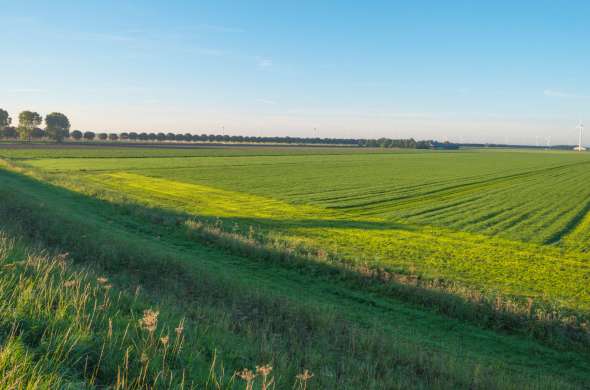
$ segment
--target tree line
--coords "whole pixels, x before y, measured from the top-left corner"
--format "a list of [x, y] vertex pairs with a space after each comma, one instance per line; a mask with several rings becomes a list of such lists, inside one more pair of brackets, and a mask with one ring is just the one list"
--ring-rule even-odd
[[[22, 111], [18, 117], [19, 124], [15, 127], [11, 127], [12, 119], [6, 110], [0, 108], [0, 137], [7, 138], [19, 138], [22, 140], [30, 141], [34, 138], [48, 138], [61, 143], [64, 139], [69, 137], [70, 123], [68, 118], [63, 114], [58, 112], [54, 112], [46, 115], [44, 119], [39, 113], [31, 111]], [[45, 120], [45, 129], [38, 128]]]
[[13, 128], [11, 118], [6, 110], [0, 109], [0, 138], [9, 139], [18, 139], [29, 141], [36, 139], [46, 139], [61, 142], [67, 139], [74, 141], [92, 141], [97, 140], [101, 141], [188, 142], [246, 143], [306, 144], [311, 145], [342, 145], [364, 147], [423, 149], [432, 148], [436, 142], [429, 140], [417, 141], [412, 138], [408, 139], [392, 139], [388, 138], [370, 139], [340, 138], [299, 137], [242, 136], [238, 135], [203, 134], [163, 132], [154, 133], [140, 132], [131, 132], [111, 133], [74, 130], [70, 132], [70, 121], [63, 113], [54, 112], [45, 116], [45, 129], [38, 127], [43, 123], [43, 119], [37, 112], [27, 111], [21, 112], [18, 117], [19, 125]]

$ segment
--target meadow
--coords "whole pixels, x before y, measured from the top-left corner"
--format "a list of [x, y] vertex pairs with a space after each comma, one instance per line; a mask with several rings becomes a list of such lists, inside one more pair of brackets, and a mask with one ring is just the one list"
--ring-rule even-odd
[[52, 174], [72, 176], [99, 189], [113, 191], [143, 205], [184, 212], [199, 218], [220, 218], [226, 226], [263, 229], [265, 235], [315, 247], [357, 263], [379, 266], [394, 272], [408, 271], [429, 279], [440, 278], [517, 296], [557, 302], [565, 308], [587, 313], [590, 303], [587, 287], [590, 276], [586, 255], [590, 242], [587, 238], [590, 187], [585, 184], [590, 177], [590, 158], [573, 153], [493, 151], [468, 151], [453, 153], [352, 153], [332, 154], [306, 149], [303, 155], [294, 150], [282, 155], [242, 155], [253, 151], [236, 149], [233, 156], [224, 158], [198, 157], [157, 157], [148, 150], [146, 156], [134, 158], [44, 158], [18, 160], [19, 164]]
[[[199, 330], [207, 323], [207, 336], [194, 335], [195, 349], [208, 351], [196, 358], [190, 353], [168, 369], [153, 368], [151, 379], [164, 375], [177, 387], [183, 375], [195, 383], [221, 387], [241, 386], [241, 381], [230, 374], [209, 374], [213, 356], [233, 371], [258, 364], [273, 363], [277, 387], [291, 387], [304, 368], [317, 373], [308, 385], [320, 388], [474, 387], [489, 388], [575, 388], [588, 386], [590, 293], [589, 237], [590, 186], [586, 185], [590, 155], [570, 152], [499, 150], [465, 150], [449, 152], [380, 150], [344, 148], [250, 147], [174, 149], [173, 148], [0, 148], [1, 201], [5, 233], [26, 240], [18, 245], [69, 252], [74, 261], [112, 278], [114, 289], [132, 295], [137, 283], [146, 288], [150, 307], [170, 308], [171, 324], [185, 318], [180, 312], [204, 311], [186, 318]], [[72, 375], [97, 381], [95, 371]], [[140, 310], [120, 312], [139, 317]], [[191, 292], [187, 302], [184, 292], [188, 284]]]

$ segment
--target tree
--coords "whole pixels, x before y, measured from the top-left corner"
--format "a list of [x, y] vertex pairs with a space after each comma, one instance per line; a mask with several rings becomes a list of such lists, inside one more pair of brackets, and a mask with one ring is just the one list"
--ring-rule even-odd
[[22, 140], [31, 140], [32, 134], [34, 129], [42, 123], [42, 117], [38, 113], [29, 111], [24, 111], [19, 114], [19, 124], [18, 131], [19, 135]]
[[120, 135], [120, 139], [124, 140], [128, 140], [129, 138], [129, 133], [125, 132], [122, 132]]
[[8, 112], [2, 109], [0, 109], [0, 131], [4, 130], [6, 127], [10, 126], [11, 122], [11, 118], [8, 113]]
[[15, 127], [8, 126], [1, 130], [0, 132], [0, 136], [4, 137], [5, 138], [17, 138], [18, 134]]
[[138, 139], [138, 134], [135, 132], [130, 132], [128, 135], [128, 139], [134, 141]]
[[48, 114], [45, 118], [47, 136], [52, 139], [58, 142], [62, 142], [64, 138], [68, 138], [70, 127], [70, 123], [68, 118], [64, 114], [56, 112]]
[[74, 130], [71, 134], [71, 137], [75, 139], [75, 140], [79, 140], [83, 137], [83, 133], [82, 132], [78, 130]]
[[161, 133], [157, 133], [157, 140], [160, 141], [164, 141], [166, 139], [166, 135], [167, 134], [159, 132]]
[[32, 138], [39, 139], [46, 137], [47, 135], [46, 131], [40, 128], [36, 127], [37, 128], [34, 128], [31, 134]]
[[90, 140], [88, 141], [94, 140], [95, 136], [96, 136], [94, 132], [89, 131], [85, 131], [87, 132], [84, 132], [83, 137], [86, 140]]
[[106, 133], [100, 133], [96, 136], [101, 140], [107, 140], [108, 136], [108, 134]]
[[117, 141], [119, 138], [119, 136], [115, 133], [110, 133], [108, 137], [110, 141]]

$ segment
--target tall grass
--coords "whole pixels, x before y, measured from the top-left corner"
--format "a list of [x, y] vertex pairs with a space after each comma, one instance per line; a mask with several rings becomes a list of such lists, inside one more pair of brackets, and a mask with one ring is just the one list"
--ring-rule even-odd
[[[222, 389], [235, 387], [268, 389], [274, 382], [271, 365], [257, 366], [256, 370], [245, 369], [235, 374], [221, 370], [214, 354], [213, 359], [199, 358], [193, 349], [196, 333], [189, 328], [184, 318], [177, 323], [160, 321], [160, 312], [149, 308], [138, 292], [133, 295], [125, 291], [117, 291], [106, 277], [96, 275], [91, 269], [74, 266], [66, 254], [52, 255], [41, 252], [30, 252], [15, 258], [15, 242], [0, 229], [0, 350], [0, 388], [6, 389], [107, 387], [115, 389], [135, 389], [158, 388], [184, 389], [204, 387]], [[306, 370], [293, 380], [297, 388], [306, 387], [312, 376]], [[201, 366], [200, 377], [194, 373]]]
[[[41, 253], [31, 253], [21, 260], [9, 261], [12, 243], [5, 235], [0, 235], [0, 266], [3, 270], [0, 280], [0, 328], [2, 332], [2, 347], [0, 351], [0, 388], [59, 388], [93, 386], [111, 386], [118, 389], [144, 388], [157, 386], [176, 387], [190, 387], [194, 384], [183, 382], [182, 353], [185, 338], [182, 332], [171, 333], [168, 324], [157, 324], [157, 314], [146, 308], [142, 318], [138, 299], [122, 293], [113, 293], [112, 286], [106, 278], [98, 277], [90, 271], [77, 271], [65, 255], [53, 256]], [[122, 311], [125, 305], [134, 305], [135, 309]], [[141, 323], [152, 318], [149, 329]]]

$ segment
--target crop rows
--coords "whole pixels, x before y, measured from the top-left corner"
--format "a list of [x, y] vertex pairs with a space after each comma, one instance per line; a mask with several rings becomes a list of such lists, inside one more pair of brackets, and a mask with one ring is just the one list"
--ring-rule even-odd
[[291, 155], [219, 158], [178, 157], [174, 158], [131, 158], [124, 160], [103, 158], [71, 159], [47, 159], [28, 161], [34, 166], [56, 171], [80, 170], [94, 172], [124, 171], [181, 182], [197, 184], [276, 199], [295, 205], [312, 205], [348, 216], [375, 217], [388, 221], [422, 225], [429, 225], [499, 236], [504, 238], [542, 243], [554, 243], [575, 229], [577, 222], [581, 222], [590, 193], [590, 187], [586, 185], [590, 174], [590, 159], [575, 155], [562, 153], [547, 154], [537, 153], [481, 152], [477, 153], [417, 154], [364, 154], [295, 156]]
[[403, 272], [409, 270], [428, 277], [458, 281], [480, 288], [559, 302], [561, 306], [590, 312], [588, 255], [590, 220], [587, 216], [590, 187], [585, 184], [590, 178], [590, 158], [584, 154], [556, 153], [471, 151], [454, 153], [410, 153], [325, 155], [320, 153], [305, 155], [207, 157], [97, 158], [66, 158], [19, 160], [21, 164], [55, 175], [73, 177], [90, 187], [122, 194], [130, 200], [154, 207], [178, 211], [199, 217], [218, 218], [228, 225], [240, 228], [255, 226], [271, 237], [318, 247], [359, 264], [368, 263]]

